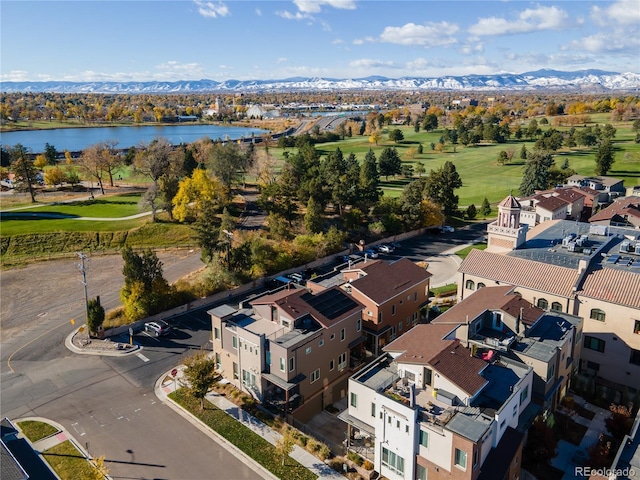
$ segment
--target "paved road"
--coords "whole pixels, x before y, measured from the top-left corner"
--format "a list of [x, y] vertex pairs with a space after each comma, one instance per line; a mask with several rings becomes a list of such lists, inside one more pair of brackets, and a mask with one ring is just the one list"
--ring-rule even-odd
[[[160, 375], [180, 363], [184, 355], [209, 344], [211, 326], [206, 311], [190, 312], [174, 320], [178, 327], [173, 336], [157, 339], [140, 332], [134, 340], [144, 348], [136, 354], [123, 357], [79, 356], [65, 349], [64, 340], [73, 328], [69, 323], [70, 316], [83, 317], [84, 297], [76, 260], [48, 265], [40, 264], [15, 271], [2, 272], [2, 315], [3, 343], [0, 351], [1, 415], [13, 418], [36, 416], [50, 418], [64, 425], [94, 456], [105, 455], [113, 478], [228, 479], [256, 478], [256, 474], [158, 400], [153, 393], [153, 384]], [[423, 260], [457, 244], [462, 245], [483, 235], [484, 226], [475, 227], [440, 236], [422, 236], [405, 242], [398, 252], [414, 260]], [[89, 267], [90, 295], [100, 294], [107, 309], [114, 302], [121, 283], [121, 265], [116, 258], [95, 257]], [[167, 279], [175, 279], [196, 265], [197, 252], [182, 258], [164, 259]], [[11, 335], [5, 338], [5, 327]]]

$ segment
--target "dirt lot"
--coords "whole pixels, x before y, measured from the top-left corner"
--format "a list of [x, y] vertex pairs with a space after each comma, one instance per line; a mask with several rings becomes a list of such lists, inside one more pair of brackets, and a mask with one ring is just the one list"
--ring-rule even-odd
[[[78, 317], [78, 323], [84, 322], [84, 290], [80, 268], [80, 260], [77, 258], [36, 263], [25, 267], [0, 272], [0, 325], [3, 343], [19, 332], [44, 322]], [[90, 257], [86, 262], [86, 270], [88, 293], [89, 298], [100, 296], [102, 305], [108, 310], [119, 305], [119, 291], [123, 284], [122, 267], [122, 257], [118, 255]], [[159, 252], [158, 256], [164, 265], [165, 278], [171, 283], [203, 267], [199, 251], [177, 251]]]

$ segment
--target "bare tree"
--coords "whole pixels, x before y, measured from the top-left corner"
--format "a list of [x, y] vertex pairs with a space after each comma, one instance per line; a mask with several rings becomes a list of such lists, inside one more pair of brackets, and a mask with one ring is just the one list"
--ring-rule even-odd
[[172, 162], [172, 146], [165, 138], [157, 138], [147, 145], [143, 144], [139, 146], [134, 162], [134, 170], [146, 176], [151, 179], [152, 183], [143, 197], [143, 201], [151, 207], [152, 213], [152, 221], [156, 221], [158, 206], [161, 194], [160, 179], [171, 170]]

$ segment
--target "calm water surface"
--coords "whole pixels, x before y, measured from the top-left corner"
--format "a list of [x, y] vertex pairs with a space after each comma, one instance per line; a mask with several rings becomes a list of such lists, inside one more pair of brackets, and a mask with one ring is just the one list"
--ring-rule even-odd
[[0, 143], [5, 146], [11, 146], [19, 143], [35, 153], [42, 152], [46, 143], [52, 145], [60, 152], [65, 150], [74, 151], [80, 151], [99, 142], [114, 140], [118, 142], [117, 148], [123, 149], [138, 145], [142, 142], [149, 143], [155, 138], [164, 137], [172, 144], [189, 143], [204, 137], [208, 137], [214, 140], [227, 138], [233, 140], [258, 136], [267, 132], [260, 129], [228, 126], [208, 125], [193, 125], [151, 126], [109, 127], [93, 127], [7, 132], [0, 133]]

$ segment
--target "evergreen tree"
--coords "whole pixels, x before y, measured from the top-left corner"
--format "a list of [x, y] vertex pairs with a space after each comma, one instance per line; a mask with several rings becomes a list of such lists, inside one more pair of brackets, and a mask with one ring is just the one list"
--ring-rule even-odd
[[380, 155], [379, 164], [379, 168], [380, 174], [385, 176], [387, 180], [390, 175], [396, 175], [401, 173], [402, 162], [396, 149], [389, 147], [385, 147]]
[[447, 217], [457, 212], [459, 197], [453, 192], [462, 186], [462, 181], [456, 170], [455, 166], [452, 162], [448, 161], [441, 168], [436, 171], [431, 171], [428, 178], [427, 185], [427, 192], [428, 196], [432, 201], [441, 206], [443, 212]]
[[364, 161], [360, 167], [359, 189], [360, 191], [359, 200], [358, 204], [363, 212], [368, 212], [378, 201], [382, 194], [379, 185], [380, 180], [375, 153], [370, 149], [365, 156]]
[[49, 144], [50, 143], [45, 143], [44, 151], [44, 155], [48, 164], [50, 165], [54, 165], [57, 163], [57, 159], [58, 153], [55, 147], [54, 146]]
[[474, 204], [472, 204], [467, 207], [466, 214], [467, 218], [472, 220], [475, 219], [475, 218], [477, 214], [477, 210]]
[[214, 253], [225, 247], [221, 247], [220, 237], [221, 231], [219, 226], [220, 222], [217, 215], [218, 207], [210, 202], [208, 202], [203, 205], [201, 213], [192, 227], [195, 231], [195, 237], [199, 247], [201, 248], [201, 258], [204, 263], [209, 263], [213, 258]]
[[33, 162], [30, 158], [27, 149], [21, 144], [16, 144], [10, 149], [11, 167], [15, 175], [16, 191], [29, 191], [32, 203], [35, 203], [36, 192], [34, 186], [37, 181], [37, 173]]
[[96, 297], [96, 299], [89, 299], [87, 306], [88, 314], [87, 325], [89, 332], [94, 334], [98, 332], [99, 329], [102, 325], [105, 319], [105, 309], [101, 306], [99, 297]]
[[318, 204], [313, 197], [310, 197], [307, 203], [307, 207], [306, 212], [304, 218], [304, 223], [306, 230], [310, 233], [318, 233], [322, 231], [323, 225], [323, 216], [322, 218], [323, 211], [321, 205]]
[[527, 159], [527, 154], [528, 154], [525, 143], [524, 145], [523, 143], [520, 153], [520, 159], [525, 160]]
[[540, 151], [534, 151], [528, 155], [528, 160], [526, 164], [523, 176], [519, 190], [520, 194], [524, 196], [528, 196], [532, 194], [537, 190], [543, 190], [547, 188], [548, 173], [553, 161], [551, 155]]
[[491, 214], [492, 209], [490, 204], [486, 196], [483, 200], [481, 208], [481, 212], [484, 218]]
[[612, 142], [609, 140], [605, 140], [598, 148], [595, 159], [596, 163], [596, 169], [595, 171], [597, 175], [607, 175], [607, 174], [615, 160], [614, 157], [614, 151]]

